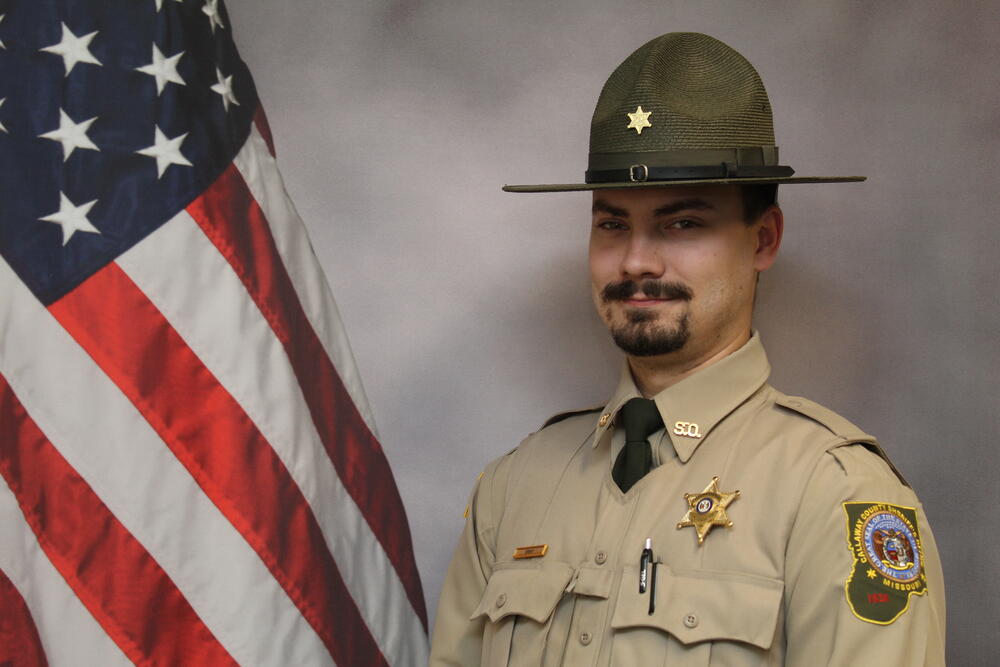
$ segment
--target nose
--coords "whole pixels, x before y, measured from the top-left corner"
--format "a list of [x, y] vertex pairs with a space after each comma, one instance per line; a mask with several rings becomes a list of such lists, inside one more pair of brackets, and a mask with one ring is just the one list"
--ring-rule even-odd
[[664, 273], [665, 265], [656, 245], [648, 236], [640, 233], [633, 233], [630, 237], [621, 262], [621, 270], [624, 277], [633, 279], [654, 278], [660, 277]]

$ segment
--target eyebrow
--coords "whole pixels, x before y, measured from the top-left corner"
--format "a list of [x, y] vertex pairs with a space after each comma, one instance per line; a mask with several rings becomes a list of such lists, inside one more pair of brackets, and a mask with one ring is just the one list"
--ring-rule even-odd
[[[667, 204], [658, 208], [653, 211], [653, 216], [664, 216], [671, 215], [686, 210], [715, 210], [714, 206], [705, 200], [700, 198], [688, 198]], [[629, 212], [625, 209], [614, 206], [601, 199], [596, 199], [593, 204], [592, 213], [604, 212], [614, 216], [625, 218], [630, 217]]]

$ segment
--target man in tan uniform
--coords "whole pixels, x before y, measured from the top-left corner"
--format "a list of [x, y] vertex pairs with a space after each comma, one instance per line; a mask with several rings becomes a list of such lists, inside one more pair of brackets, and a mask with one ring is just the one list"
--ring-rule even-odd
[[729, 47], [705, 35], [672, 33], [655, 39], [637, 50], [613, 73], [602, 91], [592, 122], [589, 168], [583, 185], [508, 186], [511, 191], [593, 190], [590, 263], [595, 305], [627, 359], [617, 388], [603, 408], [558, 416], [484, 471], [473, 493], [466, 524], [442, 590], [432, 645], [431, 665], [944, 665], [944, 588], [938, 555], [923, 508], [874, 439], [841, 417], [806, 399], [788, 397], [766, 384], [770, 364], [751, 322], [757, 275], [771, 265], [780, 246], [784, 217], [774, 202], [776, 184], [862, 180], [856, 177], [793, 177], [791, 168], [779, 165], [766, 91], [751, 64]]

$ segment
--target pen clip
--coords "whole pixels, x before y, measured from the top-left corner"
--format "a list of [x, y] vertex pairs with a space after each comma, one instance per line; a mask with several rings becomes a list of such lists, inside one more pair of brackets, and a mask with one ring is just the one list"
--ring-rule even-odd
[[639, 583], [639, 593], [644, 594], [647, 589], [649, 574], [649, 570], [650, 564], [653, 559], [653, 554], [651, 544], [651, 538], [647, 538], [640, 556]]

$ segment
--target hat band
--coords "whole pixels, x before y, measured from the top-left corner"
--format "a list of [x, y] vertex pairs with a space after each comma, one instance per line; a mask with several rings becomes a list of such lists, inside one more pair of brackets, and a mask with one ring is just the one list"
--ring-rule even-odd
[[664, 151], [636, 152], [591, 153], [585, 178], [587, 183], [634, 182], [697, 179], [736, 178], [777, 178], [790, 176], [795, 172], [792, 168], [778, 165], [778, 146], [756, 146], [724, 149], [679, 149]]
[[624, 169], [587, 170], [585, 174], [585, 183], [590, 184], [620, 182], [634, 182], [709, 179], [770, 178], [791, 177], [795, 170], [788, 166], [776, 166], [738, 165], [726, 162], [721, 164], [689, 167], [653, 167], [643, 164], [636, 164]]
[[654, 165], [658, 167], [693, 167], [726, 163], [733, 163], [739, 166], [777, 166], [779, 162], [779, 152], [776, 146], [745, 147], [714, 149], [678, 149], [657, 151], [590, 152], [587, 169], [594, 170], [627, 169], [632, 165], [639, 164]]

